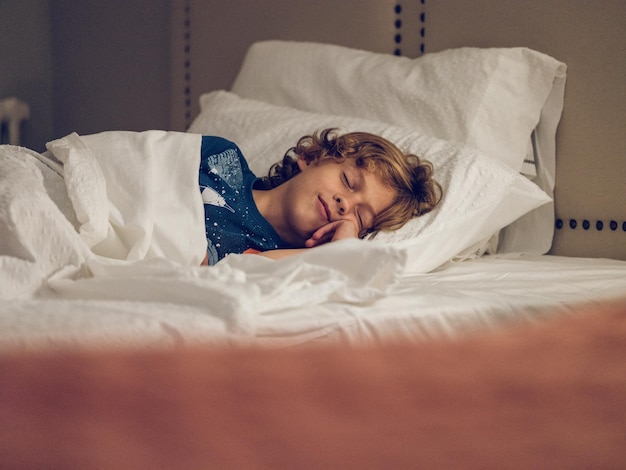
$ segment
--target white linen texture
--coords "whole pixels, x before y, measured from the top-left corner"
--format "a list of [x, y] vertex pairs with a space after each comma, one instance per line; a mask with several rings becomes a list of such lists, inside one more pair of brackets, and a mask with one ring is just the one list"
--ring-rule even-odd
[[555, 78], [564, 75], [565, 65], [546, 55], [526, 48], [462, 48], [427, 54], [415, 59], [365, 51], [327, 44], [286, 41], [264, 41], [251, 45], [231, 90], [239, 96], [307, 111], [364, 118], [411, 129], [420, 133], [472, 146], [518, 170], [522, 167], [530, 136], [540, 119], [540, 113], [552, 89]]

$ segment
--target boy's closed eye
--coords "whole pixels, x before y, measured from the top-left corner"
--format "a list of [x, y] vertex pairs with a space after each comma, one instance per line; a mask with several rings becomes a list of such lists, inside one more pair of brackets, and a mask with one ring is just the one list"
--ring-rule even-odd
[[348, 189], [353, 190], [354, 188], [347, 174], [344, 171], [343, 175], [343, 179], [345, 184], [348, 188]]
[[[356, 187], [350, 175], [349, 175], [345, 172], [342, 173], [344, 183], [350, 191], [355, 191]], [[364, 222], [360, 212], [358, 209], [355, 211], [358, 224], [358, 230], [360, 231], [362, 230], [364, 226]]]

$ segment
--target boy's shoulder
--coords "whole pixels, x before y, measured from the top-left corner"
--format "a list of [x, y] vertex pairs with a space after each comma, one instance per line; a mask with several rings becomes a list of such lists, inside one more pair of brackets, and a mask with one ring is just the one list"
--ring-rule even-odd
[[[225, 138], [216, 136], [202, 136], [200, 171], [213, 173], [218, 175], [229, 182], [229, 184], [235, 183], [238, 185], [243, 184], [244, 179], [250, 177], [257, 178], [251, 171], [245, 157], [238, 146], [233, 142]], [[227, 175], [237, 175], [234, 182]]]
[[201, 152], [202, 159], [214, 161], [218, 160], [223, 161], [228, 161], [231, 165], [235, 164], [241, 166], [244, 171], [248, 171], [248, 165], [245, 157], [237, 144], [225, 138], [217, 136], [203, 135], [202, 137]]
[[211, 153], [216, 154], [224, 151], [228, 149], [237, 149], [240, 153], [239, 147], [233, 142], [225, 138], [218, 136], [206, 135], [202, 135], [202, 153], [207, 154]]

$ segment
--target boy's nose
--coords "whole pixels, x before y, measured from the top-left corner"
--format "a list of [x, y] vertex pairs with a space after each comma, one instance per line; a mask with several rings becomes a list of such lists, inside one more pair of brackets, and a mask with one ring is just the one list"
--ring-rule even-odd
[[336, 195], [335, 200], [337, 202], [339, 215], [343, 215], [347, 212], [346, 202], [345, 198]]

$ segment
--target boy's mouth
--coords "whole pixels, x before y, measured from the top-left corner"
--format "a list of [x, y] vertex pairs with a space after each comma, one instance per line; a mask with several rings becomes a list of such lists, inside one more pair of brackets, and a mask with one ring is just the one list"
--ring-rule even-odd
[[325, 218], [327, 222], [330, 222], [330, 217], [331, 219], [329, 207], [321, 196], [318, 196], [318, 200], [320, 201], [321, 205], [321, 212], [322, 214]]

